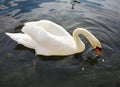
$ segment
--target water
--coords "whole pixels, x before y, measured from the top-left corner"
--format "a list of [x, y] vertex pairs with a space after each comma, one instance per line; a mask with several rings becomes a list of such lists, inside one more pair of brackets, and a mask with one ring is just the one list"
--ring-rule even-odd
[[[0, 87], [69, 87], [120, 87], [120, 75], [119, 77], [120, 71], [120, 34], [119, 35], [120, 29], [120, 5], [119, 7], [120, 1], [118, 0], [81, 0], [81, 3], [73, 2], [70, 0], [0, 0], [0, 57]], [[40, 20], [42, 19], [47, 19], [57, 23], [64, 27], [68, 32], [72, 34], [73, 30], [78, 27], [86, 28], [94, 34], [101, 42], [103, 47], [102, 50], [102, 55], [99, 60], [91, 58], [92, 51], [91, 47], [88, 42], [84, 37], [81, 37], [85, 43], [87, 47], [86, 51], [81, 54], [77, 54], [64, 57], [60, 57], [54, 56], [51, 57], [39, 56], [34, 55], [34, 50], [29, 49], [21, 45], [19, 45], [4, 34], [6, 32], [20, 32], [20, 24], [26, 22]]]

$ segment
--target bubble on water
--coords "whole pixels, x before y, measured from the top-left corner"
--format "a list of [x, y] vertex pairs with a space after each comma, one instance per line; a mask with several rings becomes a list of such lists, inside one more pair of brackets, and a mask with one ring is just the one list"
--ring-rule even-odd
[[103, 60], [102, 58], [102, 62], [105, 62], [104, 58]]
[[86, 70], [84, 69], [86, 68], [82, 67], [82, 71]]

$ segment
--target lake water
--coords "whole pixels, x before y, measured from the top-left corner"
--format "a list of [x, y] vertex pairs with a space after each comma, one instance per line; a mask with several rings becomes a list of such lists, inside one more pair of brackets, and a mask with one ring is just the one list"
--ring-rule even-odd
[[[73, 0], [0, 0], [0, 87], [120, 87], [120, 9], [120, 0], [81, 0], [79, 4], [79, 2], [73, 2]], [[103, 47], [102, 50], [102, 56], [98, 59], [94, 59], [94, 53], [92, 49], [87, 40], [83, 37], [81, 37], [85, 43], [87, 47], [86, 51], [81, 54], [76, 54], [64, 57], [54, 56], [49, 57], [41, 56], [37, 56], [34, 54], [34, 50], [29, 49], [21, 45], [19, 45], [4, 34], [6, 32], [20, 32], [20, 24], [31, 21], [35, 21], [45, 19], [50, 20], [62, 26], [72, 35], [73, 30], [78, 27], [82, 27], [87, 29], [95, 35], [101, 42]]]

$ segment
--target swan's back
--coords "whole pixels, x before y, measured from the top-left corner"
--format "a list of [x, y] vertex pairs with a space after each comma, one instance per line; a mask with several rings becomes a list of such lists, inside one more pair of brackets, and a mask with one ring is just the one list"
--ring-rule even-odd
[[61, 36], [65, 36], [65, 35], [69, 36], [69, 33], [67, 32], [66, 31], [64, 28], [57, 24], [52, 22], [53, 21], [45, 20], [41, 20], [39, 21], [35, 22], [37, 21], [33, 22], [29, 22], [24, 25], [26, 26], [31, 25], [32, 26], [43, 27], [41, 28], [45, 29], [45, 31], [50, 33], [54, 35]]
[[59, 44], [58, 45], [61, 43], [67, 44], [69, 46], [74, 47], [75, 45], [74, 39], [73, 38], [64, 28], [59, 25], [52, 22], [48, 20], [39, 20], [41, 21], [30, 22], [26, 23], [22, 30], [23, 32], [29, 35], [35, 40], [40, 43], [41, 42], [45, 41], [48, 42], [48, 41], [52, 43], [54, 42]]

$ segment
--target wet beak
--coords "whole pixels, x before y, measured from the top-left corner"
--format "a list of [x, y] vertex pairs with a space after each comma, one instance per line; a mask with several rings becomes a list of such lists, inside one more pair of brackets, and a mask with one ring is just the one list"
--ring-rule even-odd
[[96, 52], [99, 57], [101, 54], [101, 48], [97, 47], [96, 48]]

